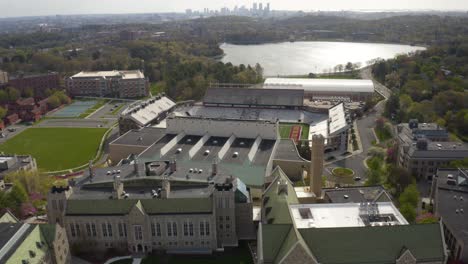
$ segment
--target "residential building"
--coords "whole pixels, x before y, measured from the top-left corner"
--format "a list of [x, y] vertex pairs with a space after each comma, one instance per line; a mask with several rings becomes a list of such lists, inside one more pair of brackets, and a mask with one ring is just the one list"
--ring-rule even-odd
[[[17, 114], [19, 118], [23, 121], [27, 122], [30, 121], [35, 122], [39, 120], [43, 116], [41, 115], [46, 114], [41, 110], [45, 107], [42, 105], [38, 105], [35, 100], [34, 98], [30, 97], [28, 98], [21, 98], [12, 103], [8, 104], [8, 115]], [[42, 101], [45, 102], [47, 101]]]
[[450, 253], [450, 258], [456, 261], [460, 261], [464, 263], [468, 263], [468, 217], [467, 213], [468, 209], [468, 169], [464, 168], [454, 169], [447, 168], [437, 170], [437, 178], [433, 179], [431, 194], [431, 199], [433, 203], [434, 214], [441, 219], [445, 236], [445, 240]]
[[67, 235], [64, 228], [60, 227], [60, 225], [34, 224], [21, 223], [12, 215], [8, 211], [1, 217], [0, 228], [0, 263], [11, 264], [23, 263], [34, 264], [50, 263], [55, 264], [66, 264], [71, 263], [71, 256], [68, 244]]
[[104, 97], [127, 98], [135, 98], [149, 96], [149, 81], [140, 70], [124, 71], [113, 71], [85, 72], [81, 72], [66, 79], [66, 86], [70, 95], [75, 96], [89, 96]]
[[[160, 251], [171, 253], [207, 254], [226, 247], [236, 247], [239, 240], [250, 240], [255, 238], [252, 210], [252, 198], [246, 185], [238, 179], [226, 175], [213, 164], [210, 181], [198, 181], [195, 175], [202, 174], [201, 168], [186, 171], [175, 162], [156, 162], [144, 163], [135, 157], [132, 163], [110, 168], [98, 169], [90, 168], [88, 173], [81, 178], [71, 181], [68, 187], [53, 187], [48, 196], [48, 217], [50, 224], [59, 223], [66, 228], [71, 245], [83, 247], [92, 250], [104, 251], [111, 248], [120, 252], [145, 253]], [[184, 178], [178, 178], [183, 174]]]
[[22, 73], [15, 76], [10, 76], [9, 80], [8, 82], [9, 86], [13, 87], [19, 90], [23, 95], [27, 89], [33, 89], [34, 97], [43, 98], [47, 97], [46, 90], [60, 89], [61, 85], [60, 84], [60, 77], [58, 73], [54, 72], [43, 74], [35, 74], [27, 75]]
[[176, 105], [174, 101], [167, 97], [163, 95], [159, 95], [147, 100], [139, 101], [127, 107], [121, 114], [119, 118], [119, 131], [121, 135], [133, 129], [140, 129], [144, 127], [150, 126], [157, 125], [163, 120], [167, 117], [168, 113], [174, 109]]
[[461, 142], [455, 142], [449, 141], [448, 134], [445, 128], [440, 127], [436, 124], [429, 124], [425, 123], [421, 124], [416, 120], [411, 120], [411, 123], [402, 124], [398, 125], [398, 163], [401, 167], [405, 168], [413, 175], [421, 179], [422, 178], [432, 179], [433, 175], [436, 173], [437, 169], [448, 165], [451, 161], [463, 159], [468, 157], [468, 149], [467, 145]]

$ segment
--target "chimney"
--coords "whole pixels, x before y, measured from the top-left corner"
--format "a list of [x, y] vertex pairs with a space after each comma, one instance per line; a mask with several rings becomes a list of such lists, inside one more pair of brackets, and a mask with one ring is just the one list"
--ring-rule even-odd
[[165, 178], [162, 183], [162, 187], [161, 196], [162, 199], [169, 199], [170, 195], [170, 187], [171, 189], [170, 181], [166, 178]]
[[177, 170], [177, 166], [176, 161], [174, 158], [170, 163], [170, 172], [171, 174], [176, 172]]
[[89, 176], [92, 182], [93, 177], [95, 176], [94, 171], [92, 159], [91, 161], [90, 159], [88, 167], [89, 171]]
[[133, 157], [134, 167], [134, 171], [137, 177], [140, 176], [140, 171], [138, 159], [138, 155], [134, 154]]
[[113, 199], [122, 199], [124, 194], [124, 188], [123, 184], [120, 179], [120, 175], [116, 175], [115, 177], [114, 175], [113, 191], [112, 195]]
[[216, 158], [213, 159], [212, 168], [212, 176], [214, 176], [218, 174], [218, 163]]
[[317, 198], [321, 198], [322, 186], [322, 176], [323, 172], [324, 154], [324, 137], [321, 135], [315, 135], [312, 137], [311, 158], [310, 169], [309, 173], [310, 187], [310, 191], [314, 193]]

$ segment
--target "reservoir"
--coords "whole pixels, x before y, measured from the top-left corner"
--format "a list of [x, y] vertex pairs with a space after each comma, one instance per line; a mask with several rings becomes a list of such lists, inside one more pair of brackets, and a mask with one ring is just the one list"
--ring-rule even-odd
[[388, 59], [394, 57], [399, 54], [403, 54], [426, 49], [423, 47], [405, 45], [370, 43], [338, 42], [330, 42], [314, 41], [312, 42], [291, 42], [275, 43], [255, 45], [237, 45], [224, 43], [219, 47], [224, 50], [225, 55], [221, 60], [225, 63], [230, 62], [235, 65], [241, 64], [254, 66], [258, 62], [264, 69], [264, 76], [273, 76], [302, 75], [310, 73], [321, 73], [328, 72], [333, 69], [336, 65], [341, 64], [345, 65], [347, 62], [358, 63], [365, 67], [370, 60], [378, 58]]

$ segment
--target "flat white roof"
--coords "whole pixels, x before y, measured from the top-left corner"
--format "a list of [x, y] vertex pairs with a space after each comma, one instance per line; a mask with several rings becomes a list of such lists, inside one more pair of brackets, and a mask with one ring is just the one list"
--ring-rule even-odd
[[128, 115], [134, 120], [142, 126], [146, 125], [152, 121], [162, 113], [169, 110], [177, 104], [167, 97], [164, 96], [159, 99], [154, 98], [144, 101], [139, 102], [135, 105], [131, 106], [123, 112], [123, 115]]
[[[326, 204], [298, 204], [290, 205], [293, 220], [297, 228], [324, 228], [347, 227], [355, 227], [366, 226], [366, 224], [360, 216], [360, 203], [328, 203]], [[379, 226], [384, 225], [407, 225], [408, 223], [392, 202], [380, 202], [377, 203], [379, 214], [382, 215], [393, 216], [391, 221], [386, 222], [384, 221], [372, 223], [371, 225]]]
[[329, 127], [329, 131], [330, 135], [331, 135], [337, 132], [341, 132], [345, 129], [346, 129], [348, 125], [346, 120], [344, 104], [342, 103], [341, 103], [329, 109], [329, 118], [330, 122]]
[[140, 71], [139, 70], [127, 71], [119, 71], [113, 70], [115, 71], [100, 71], [88, 72], [84, 71], [74, 75], [70, 78], [105, 78], [120, 77], [123, 79], [135, 79], [144, 78], [144, 74]]
[[306, 92], [333, 92], [356, 93], [374, 93], [374, 85], [372, 80], [339, 79], [318, 79], [284, 78], [267, 78], [264, 83], [263, 88], [274, 89], [300, 89]]

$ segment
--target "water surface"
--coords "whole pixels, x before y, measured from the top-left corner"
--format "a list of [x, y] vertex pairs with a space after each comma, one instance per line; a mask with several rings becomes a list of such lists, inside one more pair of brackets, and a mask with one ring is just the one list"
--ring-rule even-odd
[[380, 58], [387, 59], [392, 58], [397, 55], [425, 49], [424, 47], [392, 44], [366, 43], [340, 42], [287, 42], [270, 44], [250, 45], [237, 45], [224, 43], [220, 46], [224, 51], [225, 55], [221, 60], [226, 63], [230, 62], [235, 65], [246, 64], [254, 65], [258, 62], [264, 68], [264, 76], [291, 75], [301, 75], [311, 73], [321, 73], [329, 71], [339, 64], [346, 64], [347, 62], [360, 63], [364, 66], [372, 59]]

